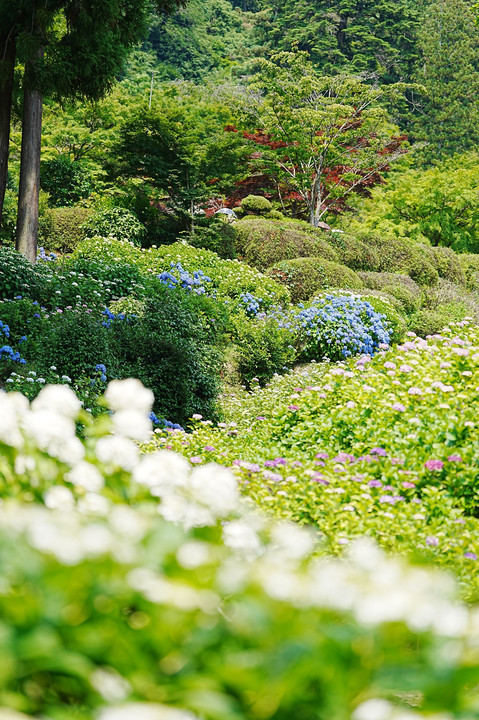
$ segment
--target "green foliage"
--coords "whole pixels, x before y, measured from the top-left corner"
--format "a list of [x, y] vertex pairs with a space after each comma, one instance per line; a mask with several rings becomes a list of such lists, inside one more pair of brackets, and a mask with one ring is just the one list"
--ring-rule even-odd
[[237, 234], [236, 245], [238, 252], [247, 263], [261, 270], [265, 270], [272, 265], [280, 261], [303, 257], [319, 256], [332, 261], [338, 260], [338, 255], [328, 242], [323, 238], [323, 234], [319, 231], [314, 231], [308, 224], [297, 221], [282, 220], [246, 217], [235, 223], [235, 229]]
[[401, 153], [402, 140], [397, 138], [398, 131], [390, 122], [381, 101], [401, 95], [405, 88], [403, 84], [379, 87], [366, 84], [357, 77], [350, 75], [319, 76], [305, 52], [296, 51], [275, 53], [270, 60], [258, 60], [260, 71], [251, 81], [250, 87], [241, 107], [242, 123], [252, 147], [261, 148], [261, 152], [255, 154], [257, 168], [271, 179], [275, 186], [285, 188], [284, 196], [293, 198], [311, 224], [316, 227], [325, 213], [329, 211], [339, 212], [344, 206], [344, 198], [378, 181], [387, 156], [389, 162]]
[[479, 255], [468, 253], [459, 255], [459, 260], [465, 276], [466, 286], [468, 289], [474, 291], [479, 289]]
[[272, 205], [270, 201], [266, 198], [262, 196], [254, 195], [247, 195], [241, 202], [241, 208], [245, 213], [255, 215], [264, 215], [272, 210]]
[[130, 211], [121, 207], [114, 207], [96, 213], [82, 224], [81, 229], [84, 235], [92, 237], [99, 235], [105, 237], [112, 237], [118, 240], [124, 240], [131, 241], [139, 246], [145, 234], [145, 229], [136, 216]]
[[301, 49], [309, 52], [313, 64], [323, 72], [332, 74], [342, 69], [355, 73], [373, 73], [380, 76], [383, 83], [410, 77], [417, 54], [416, 38], [420, 23], [420, 12], [422, 3], [412, 3], [407, 0], [353, 0], [346, 2], [339, 0], [319, 0], [313, 4], [305, 1], [288, 0], [280, 3], [261, 2], [263, 11], [258, 17], [256, 31], [259, 43], [271, 51], [289, 50], [294, 43]]
[[190, 232], [186, 236], [188, 243], [194, 247], [201, 248], [215, 252], [220, 257], [224, 259], [232, 259], [236, 257], [237, 224], [232, 224], [221, 219], [217, 215], [212, 218], [200, 221], [196, 220], [195, 225], [194, 232]]
[[340, 262], [354, 270], [368, 270], [375, 268], [379, 265], [379, 260], [376, 249], [365, 239], [364, 241], [352, 235], [343, 233], [331, 233], [327, 235], [327, 241], [335, 251]]
[[435, 257], [432, 249], [424, 245], [416, 246], [405, 240], [389, 236], [382, 237], [375, 234], [363, 239], [368, 241], [376, 252], [378, 261], [375, 269], [380, 272], [400, 272], [408, 274], [418, 285], [434, 285], [438, 280], [439, 276], [435, 266]]
[[210, 250], [198, 249], [186, 244], [178, 243], [157, 248], [153, 247], [146, 250], [140, 250], [131, 243], [101, 238], [94, 238], [83, 241], [76, 250], [75, 257], [103, 259], [109, 262], [126, 262], [135, 264], [143, 274], [159, 274], [170, 269], [171, 263], [180, 262], [186, 271], [193, 272], [200, 267], [212, 281], [212, 287], [217, 289], [218, 297], [222, 299], [237, 300], [244, 291], [264, 298], [266, 308], [272, 305], [288, 302], [290, 296], [287, 289], [267, 276], [235, 260], [224, 260]]
[[373, 199], [365, 204], [362, 213], [361, 227], [367, 224], [378, 233], [395, 234], [408, 238], [416, 242], [427, 242], [434, 246], [450, 247], [457, 252], [474, 252], [479, 248], [478, 179], [477, 158], [475, 153], [446, 161], [436, 167], [425, 170], [405, 170], [392, 178], [388, 185], [373, 192]]
[[275, 264], [268, 270], [268, 274], [276, 280], [285, 284], [290, 289], [292, 302], [296, 302], [309, 299], [320, 290], [337, 288], [355, 290], [364, 287], [363, 283], [357, 274], [345, 266], [338, 263], [325, 260], [319, 257], [308, 257], [282, 261]]
[[114, 321], [109, 329], [110, 363], [108, 367], [112, 377], [136, 377], [155, 394], [154, 408], [157, 415], [184, 425], [195, 412], [210, 418], [217, 417], [216, 403], [219, 390], [219, 375], [222, 359], [221, 347], [225, 325], [225, 313], [219, 304], [205, 298], [186, 293], [179, 293], [160, 287], [153, 299], [146, 303], [141, 318]]
[[436, 0], [428, 3], [422, 21], [417, 46], [419, 55], [416, 76], [425, 89], [422, 112], [418, 117], [414, 129], [414, 138], [429, 143], [423, 151], [426, 158], [440, 158], [476, 148], [479, 138], [479, 113], [476, 100], [479, 90], [479, 47], [476, 18], [468, 0]]
[[41, 243], [46, 250], [53, 251], [58, 251], [64, 254], [73, 252], [77, 245], [85, 236], [85, 232], [82, 226], [92, 214], [91, 209], [79, 205], [71, 207], [55, 207], [45, 213], [48, 220], [48, 224], [44, 223], [41, 232], [40, 237]]
[[35, 300], [38, 293], [40, 284], [33, 265], [22, 255], [14, 250], [6, 247], [0, 247], [0, 298], [5, 299], [11, 299], [18, 295], [24, 295]]
[[250, 319], [242, 311], [231, 316], [231, 338], [235, 346], [235, 364], [241, 380], [248, 389], [258, 383], [262, 386], [268, 382], [275, 373], [282, 373], [291, 368], [296, 358], [296, 354], [291, 333], [288, 329], [279, 327], [276, 318]]
[[41, 187], [49, 193], [49, 202], [52, 207], [59, 207], [72, 206], [80, 200], [89, 196], [92, 190], [92, 180], [90, 174], [81, 162], [72, 160], [69, 156], [63, 155], [58, 155], [56, 159], [42, 161], [41, 170]]

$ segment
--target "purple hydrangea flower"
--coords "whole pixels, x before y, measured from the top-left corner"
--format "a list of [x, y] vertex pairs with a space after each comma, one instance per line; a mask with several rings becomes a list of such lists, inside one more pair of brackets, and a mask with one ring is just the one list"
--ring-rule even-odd
[[475, 553], [471, 552], [468, 552], [464, 553], [464, 558], [473, 560], [477, 560], [477, 556]]
[[424, 463], [426, 469], [433, 471], [440, 471], [443, 469], [444, 465], [443, 461], [436, 459], [430, 459]]
[[439, 545], [439, 539], [435, 536], [427, 536], [426, 539], [426, 545], [428, 546], [435, 547]]

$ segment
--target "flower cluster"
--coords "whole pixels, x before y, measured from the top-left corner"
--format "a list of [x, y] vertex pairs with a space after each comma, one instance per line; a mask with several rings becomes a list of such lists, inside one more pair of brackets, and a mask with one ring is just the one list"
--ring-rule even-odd
[[188, 291], [200, 295], [206, 293], [206, 285], [212, 282], [211, 278], [207, 277], [202, 270], [196, 270], [191, 273], [184, 269], [180, 262], [175, 263], [171, 261], [170, 266], [170, 271], [165, 271], [157, 276], [161, 283], [172, 289], [179, 287]]
[[328, 295], [314, 300], [309, 307], [299, 306], [300, 310], [294, 314], [295, 321], [304, 334], [304, 355], [309, 358], [319, 358], [325, 356], [331, 359], [347, 358], [355, 354], [363, 354], [371, 356], [381, 347], [388, 347], [390, 342], [390, 334], [385, 316], [375, 311], [371, 303], [353, 295], [343, 294], [339, 295]]

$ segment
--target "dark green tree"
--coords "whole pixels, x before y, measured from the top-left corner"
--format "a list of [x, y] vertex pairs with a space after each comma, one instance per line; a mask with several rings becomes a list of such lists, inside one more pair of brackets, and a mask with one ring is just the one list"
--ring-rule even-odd
[[[151, 5], [150, 0], [0, 0], [0, 27], [4, 29], [4, 42], [12, 61], [6, 68], [9, 73], [16, 58], [24, 64], [22, 91], [23, 100], [22, 145], [17, 225], [17, 249], [32, 260], [36, 258], [36, 241], [38, 226], [38, 205], [43, 95], [50, 94], [62, 99], [80, 97], [98, 99], [106, 92], [120, 71], [129, 48], [135, 45], [145, 33]], [[182, 0], [155, 0], [157, 10], [170, 11], [178, 6]], [[7, 122], [1, 128], [0, 148], [8, 147]], [[6, 101], [10, 98], [8, 82], [3, 84]], [[8, 158], [4, 151], [4, 159], [0, 163], [1, 170]], [[7, 106], [4, 110], [5, 116], [10, 112]]]
[[116, 161], [111, 168], [113, 173], [127, 179], [142, 178], [142, 192], [148, 185], [157, 197], [167, 203], [168, 211], [187, 218], [189, 227], [193, 229], [195, 214], [202, 202], [214, 196], [219, 196], [231, 190], [237, 180], [243, 177], [247, 151], [241, 138], [224, 132], [224, 128], [232, 119], [230, 110], [203, 88], [187, 85], [172, 87], [165, 93], [154, 95], [151, 110], [143, 106], [121, 128], [119, 141], [112, 154]]
[[429, 156], [438, 157], [460, 153], [476, 147], [479, 142], [479, 39], [476, 14], [471, 9], [471, 3], [466, 0], [436, 0], [428, 6], [423, 18], [418, 45], [420, 56], [416, 77], [418, 82], [425, 86], [427, 94], [423, 99], [423, 111], [416, 121], [414, 129], [415, 139], [426, 141], [429, 146]]
[[292, 44], [309, 53], [313, 64], [323, 73], [329, 74], [343, 70], [352, 73], [373, 73], [384, 81], [392, 82], [409, 78], [416, 55], [416, 39], [420, 18], [420, 9], [426, 0], [262, 0], [263, 13], [258, 14], [256, 21], [258, 39], [261, 45], [273, 50], [290, 51]]

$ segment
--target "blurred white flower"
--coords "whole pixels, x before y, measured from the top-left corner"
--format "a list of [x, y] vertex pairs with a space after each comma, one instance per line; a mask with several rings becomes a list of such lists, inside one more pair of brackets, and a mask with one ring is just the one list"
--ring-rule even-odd
[[99, 439], [96, 445], [96, 457], [103, 463], [108, 466], [118, 467], [131, 472], [135, 467], [138, 461], [138, 448], [132, 441], [127, 438], [116, 436], [106, 436]]
[[90, 683], [100, 694], [106, 701], [111, 703], [124, 700], [131, 693], [131, 687], [130, 683], [112, 668], [98, 668], [90, 675]]
[[97, 468], [91, 463], [85, 461], [79, 463], [65, 476], [65, 480], [90, 492], [97, 492], [103, 488], [104, 484], [104, 478]]
[[113, 414], [112, 421], [113, 431], [122, 436], [140, 442], [145, 441], [152, 430], [152, 424], [148, 417], [143, 413], [136, 410], [124, 409]]
[[133, 471], [133, 477], [135, 481], [150, 488], [155, 488], [155, 495], [161, 497], [170, 492], [174, 487], [186, 484], [190, 468], [190, 466], [186, 459], [176, 453], [166, 450], [162, 450], [157, 452], [145, 455], [140, 458], [140, 461]]
[[129, 703], [122, 706], [105, 708], [100, 713], [99, 720], [196, 720], [196, 716], [188, 711], [157, 704], [149, 703]]
[[33, 410], [46, 410], [55, 411], [62, 416], [66, 418], [75, 419], [80, 411], [81, 404], [74, 391], [64, 385], [46, 385], [41, 391], [35, 400], [33, 401], [31, 406]]
[[44, 495], [45, 504], [48, 508], [56, 510], [67, 511], [73, 509], [75, 502], [74, 497], [70, 490], [63, 486], [54, 486], [47, 490]]
[[154, 400], [154, 396], [152, 391], [144, 387], [139, 380], [133, 378], [129, 378], [124, 380], [114, 380], [110, 382], [105, 393], [105, 397], [110, 408], [115, 411], [130, 410], [134, 410], [146, 415], [150, 413]]

